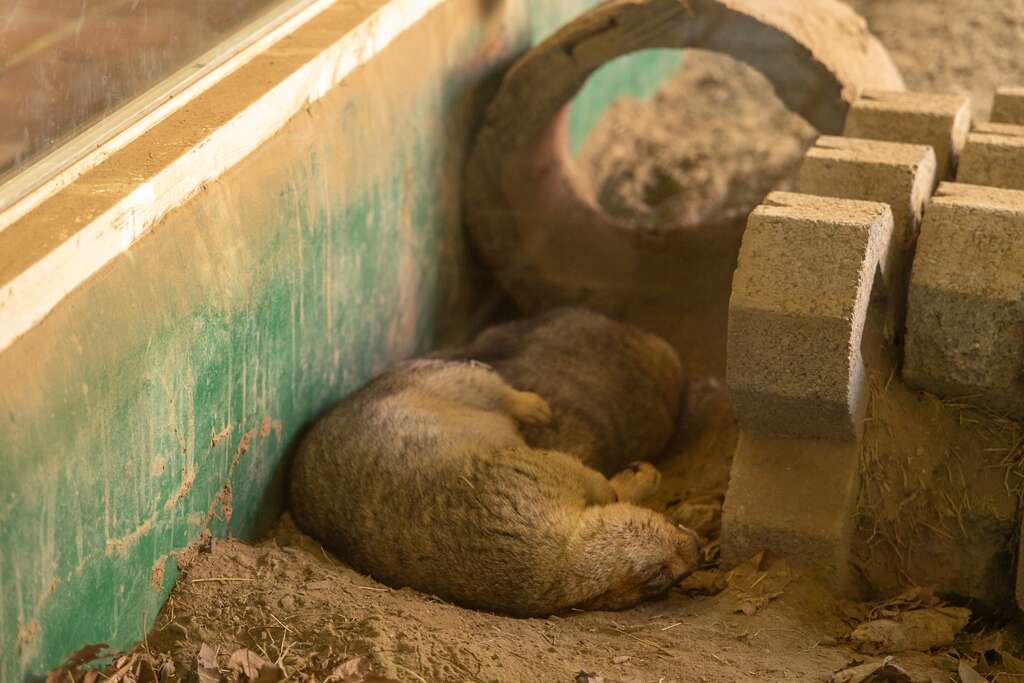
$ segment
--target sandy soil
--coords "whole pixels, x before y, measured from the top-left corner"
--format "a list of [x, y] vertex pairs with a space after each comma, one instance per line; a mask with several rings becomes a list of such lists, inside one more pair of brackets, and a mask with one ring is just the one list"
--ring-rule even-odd
[[[512, 619], [460, 609], [406, 589], [394, 591], [350, 570], [294, 529], [286, 518], [273, 538], [255, 547], [231, 541], [217, 542], [201, 556], [171, 598], [148, 642], [151, 649], [172, 654], [181, 671], [197, 656], [201, 642], [213, 645], [224, 655], [246, 646], [272, 662], [280, 659], [286, 674], [364, 654], [380, 674], [402, 680], [455, 681], [573, 681], [581, 670], [610, 681], [706, 681], [821, 680], [850, 661], [852, 655], [837, 645], [867, 613], [863, 606], [838, 603], [814, 583], [803, 579], [780, 560], [745, 565], [724, 576], [714, 573], [695, 576], [666, 599], [622, 613], [580, 613], [545, 619]], [[909, 663], [940, 681], [953, 660], [944, 655], [907, 657]]]
[[[721, 226], [706, 239], [704, 267], [679, 275], [674, 301], [646, 301], [631, 317], [674, 341], [694, 381], [690, 409], [662, 467], [665, 482], [651, 506], [698, 527], [707, 542], [708, 567], [663, 599], [623, 613], [579, 613], [539, 620], [519, 620], [460, 609], [407, 589], [393, 590], [347, 568], [284, 521], [272, 537], [257, 545], [218, 540], [194, 554], [147, 641], [135, 654], [173, 662], [176, 675], [195, 671], [205, 643], [226, 671], [231, 653], [243, 647], [276, 664], [292, 680], [323, 679], [338, 665], [360, 655], [380, 675], [400, 681], [662, 681], [666, 682], [825, 681], [836, 671], [887, 654], [858, 644], [854, 629], [867, 619], [936, 606], [919, 592], [894, 602], [863, 604], [837, 600], [782, 561], [761, 556], [727, 574], [717, 569], [716, 539], [736, 431], [722, 379], [727, 292], [746, 213], [771, 189], [786, 187], [814, 133], [804, 122], [783, 109], [762, 77], [727, 59], [691, 52], [680, 72], [648, 103], [620, 100], [604, 119], [579, 157], [604, 205], [613, 212], [697, 232], [704, 223]], [[1012, 502], [1021, 483], [1019, 426], [907, 391], [891, 373], [891, 355], [883, 351], [872, 362], [874, 397], [864, 461], [891, 463], [865, 487], [859, 555], [866, 578], [892, 591], [940, 578], [945, 557], [971, 545], [962, 501], [945, 504], [945, 493], [959, 486], [984, 496], [997, 522], [1013, 515], [1000, 507]], [[993, 86], [1018, 79], [1023, 63], [1024, 0], [862, 0], [855, 3], [890, 50], [912, 88], [971, 91], [985, 113]], [[979, 610], [960, 636], [927, 652], [901, 652], [895, 659], [913, 675], [884, 680], [957, 681], [960, 661], [982, 670], [1024, 673], [1024, 664], [1013, 658], [1017, 626]], [[909, 518], [905, 506], [908, 473], [923, 480], [929, 491]], [[956, 449], [969, 471], [939, 476], [937, 459]], [[910, 547], [931, 549], [909, 563], [903, 550]], [[333, 680], [373, 680], [362, 673]]]
[[909, 89], [944, 92], [963, 92], [971, 94], [976, 119], [988, 120], [994, 88], [1003, 85], [1019, 85], [1024, 79], [1024, 52], [1020, 48], [1024, 39], [1024, 0], [847, 0], [850, 4], [868, 20], [869, 26], [889, 50], [902, 73]]

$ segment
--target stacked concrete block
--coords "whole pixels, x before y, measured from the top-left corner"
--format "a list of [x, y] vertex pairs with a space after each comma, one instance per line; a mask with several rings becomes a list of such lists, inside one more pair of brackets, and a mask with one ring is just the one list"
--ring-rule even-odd
[[[766, 548], [815, 574], [838, 593], [856, 598], [862, 583], [850, 568], [861, 481], [859, 441], [868, 391], [861, 344], [866, 332], [876, 345], [881, 322], [897, 330], [906, 314], [904, 377], [912, 384], [943, 396], [964, 397], [986, 408], [1024, 418], [1024, 190], [1024, 153], [1024, 91], [1001, 90], [1001, 123], [979, 125], [969, 136], [970, 106], [967, 97], [871, 92], [852, 105], [843, 138], [822, 137], [805, 157], [796, 185], [801, 194], [773, 193], [750, 217], [734, 279], [729, 319], [727, 376], [741, 429], [723, 515], [722, 552], [724, 566], [733, 566]], [[971, 533], [969, 557], [955, 562], [958, 591], [1005, 604], [1008, 590], [1004, 526], [992, 525], [988, 515], [982, 525], [999, 533]], [[888, 311], [872, 306], [869, 330], [867, 316], [876, 272], [890, 304]], [[1017, 601], [1024, 609], [1024, 563], [1018, 564]], [[937, 183], [958, 171], [960, 183]]]
[[750, 215], [734, 277], [729, 314], [727, 378], [740, 424], [744, 430], [796, 437], [854, 441], [859, 437], [866, 394], [865, 372], [860, 346], [871, 291], [882, 254], [888, 251], [893, 231], [892, 212], [887, 204], [780, 192], [774, 192]]
[[729, 315], [727, 377], [741, 429], [723, 515], [722, 550], [725, 566], [738, 564], [762, 549], [770, 549], [817, 576], [838, 593], [851, 594], [857, 589], [848, 565], [859, 485], [859, 436], [868, 392], [861, 348], [869, 301], [882, 256], [889, 251], [893, 234], [893, 212], [886, 203], [792, 193], [774, 192], [750, 215], [735, 273]]
[[939, 180], [953, 178], [958, 157], [971, 125], [970, 99], [965, 95], [948, 95], [902, 92], [867, 91], [850, 107], [843, 135], [849, 137], [928, 145], [934, 149], [937, 163], [937, 176]]
[[991, 186], [1012, 189], [1024, 190], [1024, 126], [1009, 124], [989, 123], [979, 125], [969, 134], [961, 155], [957, 176], [957, 182], [966, 184]]
[[943, 183], [926, 209], [911, 278], [909, 294], [904, 378], [911, 384], [941, 396], [961, 397], [997, 412], [1024, 417], [1024, 192], [956, 183]]
[[[1024, 136], [1024, 87], [1007, 86], [998, 88], [994, 97], [990, 123], [978, 125], [968, 137], [957, 178], [958, 183], [992, 186], [1016, 190], [1024, 189]], [[1024, 533], [1022, 533], [1017, 556], [1017, 569], [1015, 589], [1017, 606], [1024, 610], [1024, 562], [1019, 558], [1024, 557]], [[995, 399], [997, 405], [1006, 405], [1007, 398]], [[1011, 398], [1008, 402], [1012, 412], [1015, 401]], [[919, 377], [918, 382], [929, 382], [927, 378]]]
[[784, 438], [750, 432], [742, 432], [735, 452], [722, 522], [722, 561], [727, 568], [742, 563], [761, 550], [769, 549], [817, 576], [835, 593], [855, 598], [858, 584], [850, 569], [850, 560], [860, 482], [859, 471], [859, 447], [855, 442], [837, 443], [827, 441]]
[[808, 194], [875, 201], [888, 204], [893, 214], [894, 228], [893, 237], [887, 253], [882, 255], [880, 268], [893, 319], [890, 325], [890, 332], [902, 329], [903, 305], [913, 248], [924, 207], [936, 183], [936, 162], [933, 150], [929, 146], [850, 138], [821, 136], [806, 154], [798, 175], [797, 190]]
[[1005, 86], [997, 89], [994, 98], [990, 120], [994, 123], [1024, 125], [1024, 87], [1014, 86]]

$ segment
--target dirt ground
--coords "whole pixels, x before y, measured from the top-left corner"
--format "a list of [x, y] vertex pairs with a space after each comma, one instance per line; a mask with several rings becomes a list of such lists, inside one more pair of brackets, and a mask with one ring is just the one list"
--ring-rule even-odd
[[[727, 226], [708, 236], [705, 268], [680, 274], [675, 301], [647, 301], [631, 318], [671, 339], [683, 357], [693, 380], [688, 413], [663, 462], [664, 485], [651, 506], [695, 527], [705, 539], [707, 566], [661, 600], [621, 613], [577, 613], [544, 619], [514, 619], [461, 609], [408, 589], [393, 590], [351, 570], [294, 529], [287, 516], [272, 536], [257, 545], [212, 540], [193, 555], [147, 641], [111, 668], [136, 671], [138, 661], [207, 683], [232, 667], [228, 659], [243, 648], [276, 665], [262, 680], [316, 680], [652, 682], [826, 681], [838, 671], [892, 654], [906, 676], [891, 667], [874, 678], [851, 675], [836, 680], [957, 681], [1024, 679], [1019, 627], [999, 613], [974, 606], [970, 617], [942, 604], [926, 589], [912, 589], [898, 598], [867, 603], [840, 601], [769, 552], [727, 573], [717, 567], [717, 536], [736, 430], [723, 383], [725, 318], [729, 284], [745, 215], [769, 190], [786, 187], [815, 131], [781, 107], [764, 78], [729, 60], [694, 51], [650, 103], [621, 100], [607, 114], [579, 156], [603, 205], [616, 213], [698, 232], [702, 223]], [[873, 401], [862, 461], [882, 474], [866, 476], [858, 554], [865, 580], [888, 594], [940, 581], [946, 565], [971, 562], [972, 510], [984, 508], [997, 534], [1008, 534], [1020, 487], [1021, 433], [1017, 425], [907, 390], [893, 374], [891, 354], [884, 350], [872, 358]], [[981, 118], [987, 115], [994, 86], [1019, 80], [1024, 66], [1024, 0], [863, 0], [854, 3], [894, 56], [911, 88], [972, 92]], [[883, 616], [905, 625], [916, 617], [967, 625], [961, 633], [932, 634], [924, 643], [879, 644], [857, 626]], [[938, 466], [953, 450], [960, 472]], [[948, 500], [948, 493], [967, 490], [976, 500]], [[914, 488], [927, 490], [920, 498], [906, 495]], [[988, 676], [975, 679], [961, 664]]]

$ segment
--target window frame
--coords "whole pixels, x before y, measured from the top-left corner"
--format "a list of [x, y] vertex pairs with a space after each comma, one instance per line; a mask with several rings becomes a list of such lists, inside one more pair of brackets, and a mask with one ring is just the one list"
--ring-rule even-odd
[[[322, 97], [435, 8], [449, 0], [292, 0], [286, 5], [296, 10], [256, 38], [250, 32], [245, 48], [237, 33], [238, 49], [224, 51], [231, 55], [174, 98], [155, 88], [142, 97], [158, 105], [75, 162], [67, 144], [59, 150], [70, 164], [0, 214], [0, 353], [43, 320], [62, 300], [116, 257], [127, 251], [167, 214], [228, 171], [286, 125], [291, 118]], [[192, 139], [182, 138], [182, 150], [153, 171], [140, 163], [119, 163], [125, 159], [144, 158], [149, 152], [169, 154], [166, 143], [157, 147], [146, 135], [161, 126], [193, 127]], [[228, 76], [262, 80], [257, 94], [245, 102], [235, 101], [225, 113], [223, 103]], [[186, 117], [191, 111], [215, 122], [209, 131]], [[296, 48], [303, 58], [293, 67]]]
[[250, 21], [204, 53], [120, 107], [106, 114], [98, 121], [26, 165], [0, 185], [0, 230], [13, 223], [58, 191], [140, 136], [144, 132], [188, 104], [216, 83], [245, 65], [255, 56], [317, 15], [337, 0], [283, 0]]

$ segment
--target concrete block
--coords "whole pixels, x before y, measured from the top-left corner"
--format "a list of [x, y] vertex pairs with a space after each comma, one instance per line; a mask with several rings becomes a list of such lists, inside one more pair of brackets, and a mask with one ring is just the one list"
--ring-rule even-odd
[[941, 396], [962, 397], [988, 409], [1019, 416], [1024, 415], [1024, 192], [955, 183], [943, 183], [926, 208], [911, 278], [908, 301], [907, 335], [903, 376], [911, 384]]
[[887, 204], [774, 191], [750, 214], [733, 280], [728, 322], [727, 379], [741, 426], [746, 430], [810, 438], [854, 440], [859, 436], [866, 391], [861, 342], [868, 305], [881, 254], [886, 253], [893, 231], [892, 213]]
[[993, 123], [1024, 125], [1024, 87], [1016, 86], [1004, 86], [997, 89], [993, 101], [993, 105], [990, 120]]
[[938, 180], [953, 178], [957, 160], [971, 126], [970, 98], [965, 95], [950, 95], [907, 92], [867, 91], [851, 107], [846, 120], [843, 136], [928, 145], [935, 150]]
[[935, 186], [936, 162], [933, 150], [929, 146], [830, 136], [821, 136], [805, 156], [798, 175], [797, 190], [808, 194], [875, 201], [888, 204], [893, 214], [894, 232], [887, 253], [882, 255], [880, 268], [894, 319], [891, 326], [894, 331], [901, 329], [906, 289], [913, 247], [925, 204]]
[[856, 520], [856, 509], [859, 491], [859, 449], [858, 444], [784, 438], [741, 432], [733, 460], [728, 492], [724, 503], [721, 543], [723, 565], [730, 567], [742, 563], [761, 550], [768, 550], [786, 558], [790, 563], [816, 574], [833, 592], [854, 597], [858, 584], [849, 563]]
[[987, 123], [978, 125], [968, 136], [961, 154], [957, 175], [958, 183], [1024, 190], [1024, 126], [1020, 125]]

